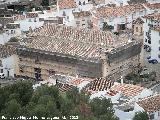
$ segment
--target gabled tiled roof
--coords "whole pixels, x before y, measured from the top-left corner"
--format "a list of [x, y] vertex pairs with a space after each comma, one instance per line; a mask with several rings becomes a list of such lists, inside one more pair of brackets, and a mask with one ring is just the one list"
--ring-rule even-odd
[[72, 85], [70, 85], [65, 83], [57, 82], [55, 86], [62, 92], [65, 92], [73, 89], [74, 88], [76, 87]]
[[144, 16], [144, 18], [156, 21], [160, 21], [160, 13], [154, 13]]
[[91, 12], [89, 11], [81, 11], [79, 12], [73, 12], [74, 17], [77, 18], [82, 17], [86, 17], [91, 16]]
[[77, 7], [75, 1], [73, 0], [58, 0], [59, 9], [65, 9], [76, 8]]
[[134, 5], [130, 5], [115, 7], [105, 7], [103, 6], [99, 8], [97, 8], [96, 13], [97, 18], [98, 17], [102, 17], [107, 18], [112, 17], [125, 16], [129, 14], [133, 13], [137, 11], [141, 11], [145, 9], [142, 4], [138, 4]]
[[136, 96], [141, 93], [144, 88], [136, 85], [128, 84], [122, 84], [124, 85], [120, 84], [118, 84], [113, 86], [112, 85], [111, 90], [116, 91], [121, 91], [123, 95], [129, 97]]
[[158, 95], [160, 94], [149, 97], [143, 99], [137, 102], [137, 104], [141, 106], [145, 111], [150, 112], [159, 111], [160, 109], [160, 95]]
[[97, 31], [95, 30], [81, 29], [70, 27], [60, 25], [48, 24], [36, 30], [28, 36], [33, 36], [32, 41], [29, 45], [28, 43], [28, 47], [42, 50], [52, 52], [56, 52], [60, 53], [67, 54], [84, 58], [93, 58], [98, 59], [99, 57], [99, 52], [101, 44], [103, 43], [103, 46], [112, 46], [115, 41], [114, 35], [113, 34], [109, 32]]
[[87, 92], [92, 91], [102, 91], [110, 89], [113, 85], [114, 83], [114, 81], [106, 79], [107, 78], [98, 78], [92, 81], [90, 82], [92, 83], [90, 83], [86, 86], [85, 91], [89, 91]]
[[160, 33], [160, 26], [155, 26], [151, 28], [152, 30], [159, 31]]
[[146, 4], [145, 5], [145, 6], [153, 10], [158, 9], [160, 9], [160, 3], [156, 3], [152, 4], [148, 3]]
[[137, 19], [133, 21], [133, 24], [143, 24], [144, 22], [141, 18], [137, 18]]
[[0, 43], [0, 58], [6, 58], [14, 54], [16, 54], [16, 48], [12, 46], [8, 45], [1, 45]]
[[29, 13], [26, 13], [26, 17], [29, 18], [34, 18], [38, 17], [38, 13], [31, 12], [27, 12]]

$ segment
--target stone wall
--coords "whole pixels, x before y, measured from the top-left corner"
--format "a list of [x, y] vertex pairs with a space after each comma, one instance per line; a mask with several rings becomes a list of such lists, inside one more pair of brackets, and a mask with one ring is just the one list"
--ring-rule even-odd
[[[25, 49], [18, 49], [17, 52], [19, 56], [20, 59], [19, 63], [19, 67], [23, 67], [23, 72], [18, 72], [17, 75], [27, 76], [30, 77], [34, 78], [34, 68], [39, 68], [41, 69], [42, 79], [46, 79], [50, 76], [49, 74], [49, 70], [51, 70], [55, 71], [56, 74], [62, 74], [74, 76], [78, 75], [80, 76], [93, 78], [98, 77], [102, 77], [102, 65], [100, 61], [95, 61], [97, 62], [91, 61], [87, 61], [74, 57], [68, 55], [68, 56], [58, 54], [50, 53], [51, 54], [42, 53], [42, 51], [37, 52], [29, 50], [24, 48]], [[38, 62], [35, 61], [38, 60]]]

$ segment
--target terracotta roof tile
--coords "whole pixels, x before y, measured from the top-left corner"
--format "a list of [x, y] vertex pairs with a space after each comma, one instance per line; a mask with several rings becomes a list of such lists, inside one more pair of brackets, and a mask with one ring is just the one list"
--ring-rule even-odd
[[59, 9], [65, 9], [76, 8], [77, 7], [75, 1], [73, 0], [60, 0], [58, 1]]
[[14, 54], [16, 54], [16, 48], [10, 45], [1, 45], [0, 43], [0, 58], [5, 58], [10, 56]]
[[99, 8], [97, 8], [96, 16], [99, 17], [105, 17], [103, 18], [114, 17], [123, 16], [133, 13], [137, 11], [140, 11], [146, 9], [142, 6], [144, 5], [138, 4], [134, 5], [129, 5], [117, 7], [105, 7], [103, 6]]
[[113, 85], [115, 86], [111, 87], [111, 90], [116, 91], [121, 91], [123, 95], [127, 96], [128, 97], [136, 96], [137, 95], [143, 91], [141, 90], [145, 89], [142, 87], [130, 84], [126, 84], [120, 85], [122, 84], [116, 84], [118, 85]]
[[142, 108], [148, 112], [153, 112], [159, 110], [160, 110], [160, 95], [158, 95], [160, 94], [149, 97], [143, 99], [137, 102], [137, 104], [141, 106]]

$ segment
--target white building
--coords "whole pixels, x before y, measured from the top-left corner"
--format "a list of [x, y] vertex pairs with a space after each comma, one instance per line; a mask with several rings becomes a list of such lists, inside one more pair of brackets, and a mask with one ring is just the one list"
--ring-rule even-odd
[[92, 11], [93, 15], [93, 25], [95, 29], [102, 29], [103, 25], [103, 22], [107, 22], [108, 25], [112, 26], [114, 32], [116, 32], [120, 30], [125, 30], [127, 28], [131, 29], [132, 27], [132, 21], [136, 19], [141, 16], [144, 16], [146, 14], [146, 10], [145, 8], [142, 4], [139, 4], [135, 5], [128, 5], [120, 7], [102, 7], [95, 9]]
[[20, 37], [21, 35], [20, 24], [14, 23], [11, 23], [7, 24], [3, 30], [3, 31], [0, 35], [0, 44], [4, 44], [3, 45], [9, 41], [11, 39], [9, 38], [16, 37]]
[[16, 49], [14, 47], [5, 45], [0, 45], [1, 50], [0, 53], [0, 72], [3, 73], [4, 73], [5, 77], [14, 77], [14, 75], [16, 72], [16, 68], [18, 68], [17, 65], [18, 65], [17, 61], [17, 57], [15, 53], [16, 53]]
[[160, 26], [155, 27], [151, 28], [151, 58], [154, 59], [156, 59], [159, 63], [160, 61]]
[[144, 22], [146, 23], [143, 24], [144, 34], [144, 48], [148, 51], [149, 48], [151, 51], [151, 58], [160, 61], [159, 54], [160, 53], [159, 50], [159, 44], [160, 40], [159, 42], [160, 37], [159, 34], [160, 18], [160, 13], [155, 13], [142, 17], [144, 18]]

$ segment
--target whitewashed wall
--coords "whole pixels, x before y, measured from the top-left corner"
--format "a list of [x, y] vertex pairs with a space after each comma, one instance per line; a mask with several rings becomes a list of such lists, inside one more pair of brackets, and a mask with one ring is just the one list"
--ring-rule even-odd
[[160, 49], [159, 51], [160, 43], [160, 32], [153, 30], [151, 30], [151, 58], [158, 60], [158, 62], [160, 62], [160, 58], [157, 56], [160, 55]]

